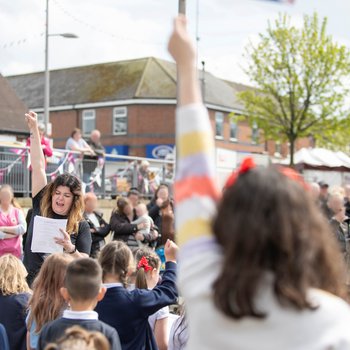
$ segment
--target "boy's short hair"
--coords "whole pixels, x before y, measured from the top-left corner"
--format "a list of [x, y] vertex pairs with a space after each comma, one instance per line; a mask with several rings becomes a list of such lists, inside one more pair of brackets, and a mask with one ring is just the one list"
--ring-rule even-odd
[[65, 286], [67, 289], [69, 295], [73, 300], [78, 301], [86, 301], [94, 299], [98, 294], [100, 290], [102, 283], [102, 270], [99, 264], [94, 260], [90, 258], [81, 258], [71, 262], [68, 266], [65, 278]]

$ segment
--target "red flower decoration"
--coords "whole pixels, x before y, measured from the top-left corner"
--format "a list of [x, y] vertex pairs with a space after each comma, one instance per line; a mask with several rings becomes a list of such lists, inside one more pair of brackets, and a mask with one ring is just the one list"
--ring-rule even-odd
[[236, 181], [239, 175], [241, 175], [248, 172], [250, 170], [256, 168], [256, 165], [253, 159], [254, 158], [248, 157], [246, 158], [245, 158], [238, 169], [231, 174], [226, 183], [225, 188], [231, 187]]
[[153, 269], [148, 263], [148, 261], [144, 255], [139, 262], [137, 268], [138, 269], [143, 268], [145, 271], [146, 272], [153, 270]]

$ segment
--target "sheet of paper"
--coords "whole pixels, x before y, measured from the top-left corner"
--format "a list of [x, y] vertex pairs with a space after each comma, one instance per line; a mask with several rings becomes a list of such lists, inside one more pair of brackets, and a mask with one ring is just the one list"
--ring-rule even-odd
[[34, 219], [33, 233], [31, 249], [33, 253], [52, 253], [63, 252], [63, 247], [55, 243], [54, 237], [62, 237], [62, 234], [59, 229], [66, 230], [67, 223], [67, 219], [56, 219], [48, 218], [40, 216], [35, 216]]

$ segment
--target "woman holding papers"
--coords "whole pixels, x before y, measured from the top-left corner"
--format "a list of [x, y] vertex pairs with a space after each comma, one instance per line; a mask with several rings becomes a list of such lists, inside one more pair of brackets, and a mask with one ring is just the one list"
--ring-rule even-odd
[[35, 234], [34, 220], [35, 216], [42, 216], [47, 218], [67, 220], [66, 230], [57, 233], [57, 237], [47, 239], [53, 239], [56, 244], [63, 247], [64, 252], [72, 255], [77, 258], [89, 255], [91, 248], [91, 237], [89, 227], [87, 223], [83, 218], [83, 200], [81, 182], [77, 177], [69, 174], [64, 174], [60, 175], [52, 182], [47, 185], [47, 179], [45, 171], [45, 160], [41, 149], [40, 138], [40, 134], [38, 128], [36, 112], [29, 112], [25, 117], [27, 123], [29, 128], [31, 141], [30, 148], [32, 171], [32, 190], [33, 212], [31, 221], [28, 230], [24, 253], [24, 263], [28, 271], [28, 282], [31, 284], [39, 270], [44, 260], [46, 251], [39, 253], [32, 251], [33, 234]]

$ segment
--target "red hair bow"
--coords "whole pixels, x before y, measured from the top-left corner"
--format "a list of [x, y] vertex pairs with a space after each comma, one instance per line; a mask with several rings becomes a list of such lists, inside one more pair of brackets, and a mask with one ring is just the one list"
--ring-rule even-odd
[[148, 263], [148, 261], [144, 255], [139, 262], [137, 267], [138, 269], [143, 268], [145, 271], [146, 272], [153, 270], [153, 269]]
[[231, 187], [236, 181], [239, 175], [241, 175], [248, 172], [250, 170], [256, 168], [256, 165], [253, 159], [254, 158], [248, 157], [246, 158], [245, 158], [238, 169], [231, 174], [226, 183], [225, 188]]

